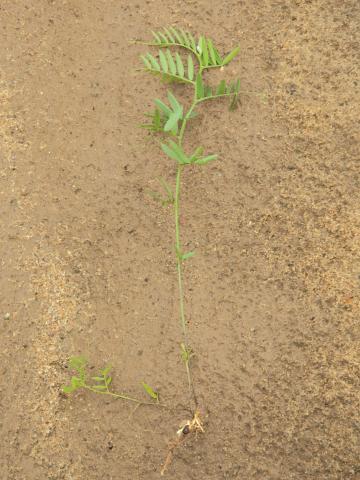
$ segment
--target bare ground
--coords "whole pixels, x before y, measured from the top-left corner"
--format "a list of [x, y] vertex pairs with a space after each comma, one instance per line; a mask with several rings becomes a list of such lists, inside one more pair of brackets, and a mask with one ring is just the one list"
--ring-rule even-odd
[[[186, 377], [178, 354], [180, 342], [171, 209], [161, 208], [146, 194], [160, 174], [173, 182], [174, 168], [159, 152], [157, 141], [137, 128], [154, 97], [163, 96], [166, 88], [139, 71], [139, 55], [145, 48], [128, 41], [148, 38], [148, 31], [172, 24], [211, 36], [224, 53], [238, 43], [242, 48], [238, 59], [222, 73], [228, 78], [240, 76], [243, 90], [267, 94], [267, 102], [253, 95], [242, 95], [238, 111], [230, 113], [221, 103], [208, 106], [186, 138], [190, 145], [200, 142], [222, 158], [207, 168], [190, 170], [183, 180], [183, 227], [186, 243], [198, 253], [188, 264], [185, 273], [191, 343], [196, 351], [195, 382], [205, 415], [205, 434], [189, 440], [179, 449], [167, 474], [169, 479], [316, 480], [360, 479], [359, 316], [360, 259], [359, 158], [359, 56], [360, 5], [357, 0], [257, 1], [163, 1], [93, 1], [73, 0], [25, 2], [2, 0], [0, 7], [2, 40], [0, 48], [0, 213], [1, 217], [0, 340], [0, 479], [11, 480], [96, 480], [157, 478], [178, 423], [186, 417]], [[58, 394], [70, 374], [65, 366], [69, 355], [84, 353], [96, 369], [110, 361], [114, 368], [114, 387], [140, 397], [142, 379], [155, 386], [170, 409], [141, 407], [132, 415], [132, 407], [121, 401], [108, 401], [83, 392], [69, 398]]]

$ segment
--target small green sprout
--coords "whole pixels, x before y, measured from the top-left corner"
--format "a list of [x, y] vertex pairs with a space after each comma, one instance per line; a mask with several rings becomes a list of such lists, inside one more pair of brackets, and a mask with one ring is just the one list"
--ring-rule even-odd
[[[67, 394], [71, 394], [77, 390], [82, 389], [89, 390], [94, 393], [103, 394], [136, 403], [140, 405], [145, 404], [155, 405], [155, 403], [149, 403], [121, 393], [117, 393], [110, 390], [110, 386], [112, 382], [112, 377], [110, 376], [111, 366], [108, 366], [101, 370], [97, 376], [92, 376], [90, 377], [87, 371], [87, 367], [88, 363], [85, 357], [81, 356], [76, 357], [72, 357], [69, 359], [68, 366], [71, 370], [75, 371], [76, 375], [71, 378], [70, 384], [62, 387], [62, 391]], [[150, 397], [154, 399], [158, 404], [158, 394], [147, 384], [143, 383], [143, 387]]]
[[152, 398], [158, 402], [159, 400], [159, 394], [155, 391], [153, 390], [151, 386], [144, 382], [142, 382], [142, 385], [146, 393]]

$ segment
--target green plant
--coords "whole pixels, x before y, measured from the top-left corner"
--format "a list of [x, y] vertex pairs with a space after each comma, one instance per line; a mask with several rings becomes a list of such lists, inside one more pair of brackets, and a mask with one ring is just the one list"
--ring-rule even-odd
[[[175, 450], [190, 432], [204, 432], [191, 371], [191, 360], [194, 354], [189, 341], [184, 306], [183, 263], [195, 254], [191, 251], [185, 252], [182, 247], [180, 231], [180, 203], [181, 177], [184, 169], [190, 165], [201, 166], [217, 159], [217, 154], [204, 154], [204, 148], [199, 146], [192, 153], [188, 153], [183, 144], [184, 136], [188, 122], [197, 116], [196, 108], [205, 101], [228, 97], [230, 101], [229, 107], [232, 111], [236, 107], [240, 88], [239, 80], [229, 83], [223, 80], [215, 87], [209, 86], [204, 80], [204, 71], [214, 68], [221, 68], [228, 64], [239, 52], [238, 46], [222, 58], [212, 39], [202, 36], [196, 41], [192, 33], [170, 27], [153, 33], [154, 41], [145, 44], [159, 47], [157, 58], [149, 53], [141, 57], [146, 71], [159, 77], [167, 84], [182, 83], [192, 85], [194, 91], [192, 102], [187, 110], [171, 90], [167, 91], [167, 103], [159, 99], [154, 99], [155, 109], [145, 114], [148, 121], [140, 126], [152, 133], [164, 134], [168, 136], [166, 141], [161, 142], [161, 149], [170, 159], [175, 161], [177, 166], [174, 192], [163, 178], [158, 179], [165, 193], [165, 197], [157, 192], [150, 192], [153, 198], [163, 205], [173, 205], [175, 225], [175, 250], [179, 295], [179, 313], [182, 332], [181, 357], [186, 369], [190, 399], [190, 406], [193, 414], [192, 419], [183, 422], [178, 431], [176, 440], [169, 445], [168, 453], [161, 472], [162, 476], [171, 462]], [[75, 371], [70, 383], [62, 388], [64, 393], [70, 394], [79, 389], [84, 389], [96, 393], [133, 402], [139, 405], [143, 404], [165, 406], [159, 403], [159, 394], [143, 381], [142, 388], [153, 401], [147, 402], [121, 393], [117, 393], [110, 390], [112, 379], [110, 375], [111, 367], [103, 368], [98, 375], [91, 377], [87, 370], [87, 360], [82, 356], [70, 358], [69, 368]], [[178, 50], [188, 51], [185, 63]]]
[[[73, 393], [77, 390], [82, 389], [88, 390], [94, 393], [111, 396], [112, 397], [125, 400], [136, 403], [139, 405], [147, 404], [154, 405], [153, 402], [142, 401], [122, 393], [117, 393], [110, 390], [110, 388], [112, 381], [112, 377], [110, 376], [111, 366], [108, 366], [101, 370], [98, 375], [90, 377], [87, 368], [88, 361], [82, 356], [71, 357], [68, 363], [68, 367], [76, 373], [76, 375], [72, 376], [70, 384], [62, 387], [62, 391], [67, 394]], [[159, 395], [146, 383], [142, 382], [142, 385], [146, 393], [154, 400], [158, 403], [159, 399]]]
[[[212, 39], [201, 35], [197, 41], [190, 32], [170, 27], [157, 32], [153, 32], [153, 41], [144, 44], [159, 47], [157, 57], [149, 53], [141, 56], [146, 71], [158, 77], [167, 84], [181, 83], [191, 85], [194, 91], [192, 103], [187, 110], [172, 90], [167, 91], [167, 103], [159, 99], [154, 99], [155, 109], [146, 115], [150, 122], [141, 126], [154, 133], [160, 133], [169, 136], [167, 140], [161, 142], [161, 149], [170, 159], [176, 162], [177, 168], [174, 194], [166, 182], [167, 196], [165, 200], [158, 195], [152, 195], [164, 204], [173, 204], [175, 221], [175, 248], [179, 295], [179, 304], [180, 320], [182, 331], [181, 356], [186, 368], [191, 404], [197, 421], [192, 425], [198, 425], [198, 404], [191, 373], [191, 360], [193, 353], [189, 342], [184, 305], [183, 270], [183, 262], [193, 256], [194, 252], [185, 252], [182, 247], [180, 231], [180, 202], [181, 176], [185, 167], [192, 165], [201, 166], [217, 159], [217, 154], [204, 154], [204, 150], [200, 145], [191, 153], [187, 152], [183, 144], [184, 136], [188, 122], [197, 116], [196, 108], [204, 102], [226, 97], [230, 98], [230, 109], [235, 109], [240, 88], [240, 80], [229, 83], [223, 80], [215, 87], [209, 86], [204, 79], [204, 72], [209, 69], [216, 68], [221, 68], [228, 64], [239, 52], [238, 46], [222, 58]], [[187, 52], [185, 61], [179, 52], [184, 50]]]

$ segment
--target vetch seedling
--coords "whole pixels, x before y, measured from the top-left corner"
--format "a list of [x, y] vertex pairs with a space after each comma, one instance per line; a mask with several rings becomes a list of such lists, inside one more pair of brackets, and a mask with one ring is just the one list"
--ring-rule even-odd
[[[198, 106], [207, 101], [226, 98], [230, 100], [229, 107], [232, 111], [236, 107], [241, 84], [238, 79], [230, 83], [223, 80], [215, 87], [208, 86], [203, 74], [208, 70], [215, 68], [223, 69], [239, 52], [238, 46], [222, 57], [211, 39], [201, 35], [197, 41], [190, 32], [170, 27], [153, 33], [153, 40], [145, 45], [159, 47], [156, 55], [149, 53], [141, 56], [146, 71], [158, 77], [167, 84], [183, 83], [193, 88], [193, 100], [187, 108], [172, 90], [168, 90], [166, 100], [154, 99], [154, 108], [152, 112], [146, 113], [147, 121], [140, 126], [153, 134], [159, 133], [166, 137], [160, 143], [161, 150], [171, 160], [177, 164], [174, 190], [162, 177], [158, 179], [166, 195], [150, 192], [153, 198], [163, 205], [172, 205], [174, 214], [175, 256], [179, 296], [179, 314], [182, 333], [182, 339], [180, 343], [180, 355], [186, 371], [189, 394], [189, 407], [192, 414], [191, 419], [186, 420], [180, 425], [174, 440], [169, 446], [168, 453], [160, 474], [164, 475], [172, 460], [175, 449], [192, 433], [204, 432], [202, 419], [192, 377], [191, 363], [194, 353], [190, 343], [185, 315], [183, 277], [183, 262], [194, 256], [195, 252], [183, 250], [180, 233], [180, 204], [181, 180], [184, 169], [191, 165], [200, 167], [216, 160], [218, 156], [214, 153], [206, 153], [203, 147], [199, 146], [190, 153], [184, 145], [184, 135], [189, 122], [196, 119]], [[75, 374], [71, 379], [70, 384], [63, 387], [63, 393], [70, 394], [81, 389], [135, 403], [139, 405], [155, 405], [164, 406], [159, 400], [159, 394], [149, 385], [142, 381], [142, 388], [151, 400], [147, 402], [123, 393], [118, 393], [111, 390], [112, 379], [110, 375], [111, 367], [106, 367], [96, 376], [89, 376], [86, 359], [80, 356], [70, 358], [69, 367]]]
[[167, 139], [161, 142], [161, 148], [165, 155], [177, 164], [177, 168], [174, 194], [166, 182], [167, 202], [158, 194], [162, 204], [173, 204], [175, 227], [175, 252], [178, 282], [179, 298], [179, 314], [182, 331], [181, 356], [186, 370], [190, 400], [190, 407], [193, 414], [192, 420], [187, 420], [178, 432], [179, 437], [169, 446], [169, 452], [161, 472], [163, 476], [171, 461], [174, 450], [190, 432], [203, 432], [202, 422], [191, 370], [191, 360], [194, 354], [190, 345], [184, 307], [183, 262], [195, 255], [193, 251], [187, 252], [183, 250], [180, 232], [180, 203], [181, 177], [184, 169], [190, 165], [202, 166], [217, 159], [217, 154], [211, 153], [204, 153], [204, 148], [199, 146], [189, 153], [184, 144], [184, 135], [190, 120], [196, 121], [197, 107], [204, 102], [227, 97], [231, 100], [229, 107], [232, 111], [236, 106], [241, 83], [238, 79], [230, 83], [223, 80], [214, 88], [208, 85], [204, 79], [205, 71], [214, 68], [221, 68], [228, 64], [239, 52], [239, 47], [234, 48], [230, 53], [222, 57], [211, 39], [201, 35], [197, 41], [190, 32], [170, 27], [157, 32], [152, 32], [154, 40], [146, 44], [160, 48], [155, 56], [151, 52], [141, 56], [146, 71], [157, 76], [167, 84], [183, 83], [191, 86], [193, 90], [193, 99], [191, 105], [186, 109], [181, 100], [177, 98], [174, 91], [167, 90], [167, 100], [154, 99], [155, 109], [146, 115], [149, 121], [141, 126], [151, 132], [166, 135]]

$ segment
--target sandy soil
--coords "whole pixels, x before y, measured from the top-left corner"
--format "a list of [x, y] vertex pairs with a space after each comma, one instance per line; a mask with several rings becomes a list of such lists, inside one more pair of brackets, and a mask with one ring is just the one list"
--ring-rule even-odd
[[[171, 208], [161, 208], [147, 193], [160, 175], [173, 182], [175, 169], [160, 152], [157, 142], [138, 127], [153, 98], [163, 96], [166, 88], [140, 71], [139, 56], [145, 49], [128, 41], [147, 38], [147, 31], [171, 24], [211, 36], [224, 53], [238, 43], [242, 48], [238, 59], [223, 73], [228, 78], [240, 76], [243, 90], [267, 93], [267, 102], [244, 94], [237, 112], [228, 112], [222, 104], [209, 105], [186, 137], [190, 145], [200, 142], [222, 158], [206, 168], [189, 170], [183, 180], [183, 225], [185, 242], [198, 253], [185, 267], [186, 299], [192, 345], [197, 354], [194, 369], [197, 391], [204, 410], [206, 434], [190, 439], [177, 453], [167, 475], [168, 479], [315, 480], [354, 480], [360, 478], [359, 317], [360, 258], [359, 121], [360, 3], [356, 0], [297, 0], [189, 1], [39, 0], [32, 2], [2, 0], [0, 7], [1, 30], [0, 63], [0, 213], [1, 217], [0, 338], [0, 478], [6, 480], [129, 480], [156, 479], [177, 426], [186, 416], [186, 376], [178, 354], [180, 341]], [[96, 369], [110, 361], [114, 368], [114, 388], [142, 397], [140, 382], [144, 380], [158, 389], [169, 410], [142, 406], [133, 415], [131, 405], [85, 393], [66, 398], [58, 393], [71, 374], [65, 366], [70, 355], [84, 353]]]

